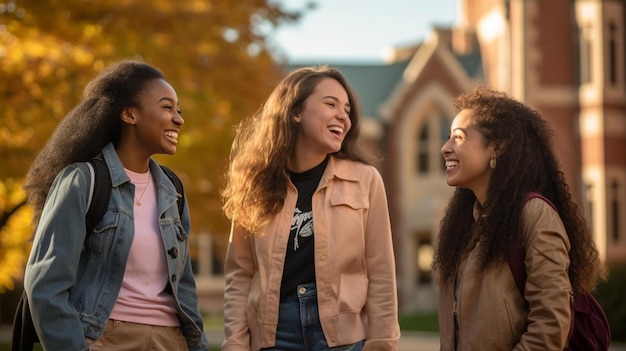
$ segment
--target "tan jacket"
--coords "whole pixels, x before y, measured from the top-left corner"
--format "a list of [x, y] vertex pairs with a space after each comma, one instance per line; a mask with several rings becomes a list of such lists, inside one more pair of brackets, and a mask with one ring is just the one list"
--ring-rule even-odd
[[[564, 350], [570, 324], [570, 304], [571, 287], [568, 276], [569, 259], [568, 254], [570, 244], [562, 223], [557, 213], [543, 200], [535, 198], [528, 201], [523, 210], [523, 230], [527, 279], [525, 287], [525, 297], [528, 302], [528, 307], [519, 291], [507, 262], [480, 272], [475, 248], [462, 260], [457, 271], [457, 280], [458, 346], [457, 350], [503, 351], [508, 350]], [[454, 339], [455, 330], [453, 313], [455, 292], [453, 280], [440, 284], [439, 325], [442, 351], [455, 350]]]
[[[331, 157], [312, 200], [315, 252], [316, 283], [321, 324], [330, 347], [350, 344], [366, 339], [365, 350], [397, 350], [400, 333], [398, 321], [395, 265], [386, 195], [381, 177], [375, 168], [357, 162]], [[274, 345], [278, 316], [281, 282], [288, 238], [298, 195], [294, 186], [290, 182], [283, 208], [257, 235], [251, 236], [235, 223], [231, 231], [225, 264], [225, 277], [226, 281], [224, 311], [225, 337], [221, 350], [256, 350]]]

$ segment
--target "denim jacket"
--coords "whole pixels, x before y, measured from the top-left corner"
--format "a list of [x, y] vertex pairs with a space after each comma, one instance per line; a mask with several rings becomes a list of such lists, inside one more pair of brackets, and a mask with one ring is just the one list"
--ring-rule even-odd
[[[104, 159], [109, 169], [112, 182], [112, 188], [108, 209], [91, 234], [86, 235], [86, 215], [91, 178], [87, 163], [74, 163], [63, 169], [57, 176], [50, 190], [37, 228], [33, 245], [26, 269], [24, 285], [27, 293], [35, 326], [42, 345], [47, 350], [89, 350], [85, 338], [98, 339], [102, 334], [121, 287], [127, 260], [134, 234], [133, 212], [134, 186], [126, 174], [113, 146], [110, 142], [97, 157]], [[157, 205], [159, 213], [159, 225], [166, 255], [171, 292], [176, 302], [177, 314], [190, 351], [199, 350], [209, 350], [198, 305], [196, 288], [189, 255], [190, 218], [186, 202], [181, 219], [179, 215], [177, 200], [179, 196], [170, 180], [154, 160], [150, 160], [150, 169], [157, 188]]]

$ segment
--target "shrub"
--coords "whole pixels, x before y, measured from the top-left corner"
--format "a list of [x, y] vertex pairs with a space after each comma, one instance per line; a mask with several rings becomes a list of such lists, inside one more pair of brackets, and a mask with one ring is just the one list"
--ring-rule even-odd
[[626, 301], [623, 297], [626, 290], [626, 262], [614, 265], [609, 270], [608, 279], [599, 284], [594, 294], [607, 315], [611, 331], [612, 341], [626, 342]]

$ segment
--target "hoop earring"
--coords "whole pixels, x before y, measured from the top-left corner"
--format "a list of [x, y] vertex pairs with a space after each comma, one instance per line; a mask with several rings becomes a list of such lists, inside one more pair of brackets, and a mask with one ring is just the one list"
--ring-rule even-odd
[[490, 168], [495, 169], [496, 167], [496, 158], [492, 157], [489, 162]]

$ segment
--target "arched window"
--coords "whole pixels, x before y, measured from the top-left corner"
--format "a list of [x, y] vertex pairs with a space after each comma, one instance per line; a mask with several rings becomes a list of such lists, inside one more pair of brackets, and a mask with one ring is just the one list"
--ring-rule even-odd
[[419, 128], [416, 135], [416, 144], [415, 169], [418, 174], [425, 175], [432, 173], [441, 173], [445, 171], [445, 161], [440, 152], [442, 146], [447, 140], [449, 133], [450, 120], [444, 116], [442, 112], [438, 111], [432, 114], [429, 118], [425, 120]]
[[420, 132], [418, 133], [417, 148], [417, 172], [420, 174], [425, 174], [429, 172], [430, 168], [430, 149], [429, 145], [430, 137], [430, 127], [429, 123], [425, 123], [427, 124], [422, 125]]

